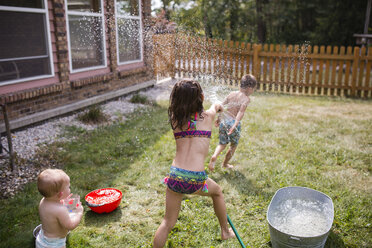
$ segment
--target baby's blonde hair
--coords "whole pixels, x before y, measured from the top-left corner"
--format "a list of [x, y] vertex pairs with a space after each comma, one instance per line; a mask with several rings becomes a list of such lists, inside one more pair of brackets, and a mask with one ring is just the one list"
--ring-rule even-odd
[[62, 191], [63, 185], [69, 181], [69, 177], [63, 170], [57, 169], [46, 169], [40, 173], [37, 180], [37, 184], [39, 192], [45, 197], [52, 197]]

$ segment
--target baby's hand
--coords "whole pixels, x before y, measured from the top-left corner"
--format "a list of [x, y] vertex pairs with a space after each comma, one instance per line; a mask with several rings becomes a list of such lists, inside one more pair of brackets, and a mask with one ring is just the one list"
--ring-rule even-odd
[[77, 202], [76, 211], [76, 212], [81, 213], [82, 213], [84, 209], [80, 201], [78, 204]]

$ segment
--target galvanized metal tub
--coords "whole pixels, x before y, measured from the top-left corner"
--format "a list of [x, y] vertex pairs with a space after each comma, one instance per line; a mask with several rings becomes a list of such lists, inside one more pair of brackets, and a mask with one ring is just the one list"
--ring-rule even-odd
[[[326, 242], [330, 230], [332, 226], [334, 215], [334, 208], [333, 203], [330, 197], [323, 193], [306, 187], [286, 187], [278, 190], [273, 197], [268, 208], [267, 215], [267, 219], [269, 226], [272, 248], [297, 248], [301, 247], [306, 248], [323, 248]], [[313, 207], [312, 211], [319, 213], [319, 216], [325, 216], [322, 220], [322, 229], [315, 235], [297, 235], [300, 234], [292, 230], [290, 232], [278, 224], [278, 217], [281, 213], [280, 211], [292, 211], [292, 209], [288, 210], [287, 203], [296, 202], [309, 202], [315, 204], [309, 204], [305, 207]], [[282, 219], [286, 219], [285, 212]], [[304, 211], [299, 208], [298, 212]], [[296, 207], [296, 204], [292, 205]]]

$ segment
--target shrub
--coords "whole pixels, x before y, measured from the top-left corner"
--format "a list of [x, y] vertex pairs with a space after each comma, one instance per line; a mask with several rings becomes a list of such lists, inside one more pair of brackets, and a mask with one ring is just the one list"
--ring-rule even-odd
[[81, 114], [77, 117], [79, 121], [80, 121], [87, 124], [95, 124], [104, 122], [108, 121], [108, 117], [104, 114], [100, 106], [95, 105], [91, 107], [87, 111]]
[[136, 94], [132, 96], [130, 100], [131, 103], [136, 103], [145, 104], [149, 103], [149, 101], [146, 96], [138, 94]]

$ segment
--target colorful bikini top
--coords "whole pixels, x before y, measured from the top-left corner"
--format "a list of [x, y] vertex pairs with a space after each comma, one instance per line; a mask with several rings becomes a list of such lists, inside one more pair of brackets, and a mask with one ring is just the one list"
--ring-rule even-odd
[[195, 115], [191, 117], [189, 121], [188, 122], [188, 127], [187, 131], [183, 131], [175, 133], [174, 134], [175, 139], [185, 138], [200, 137], [211, 138], [211, 131], [200, 130], [196, 130], [197, 114], [196, 112]]

